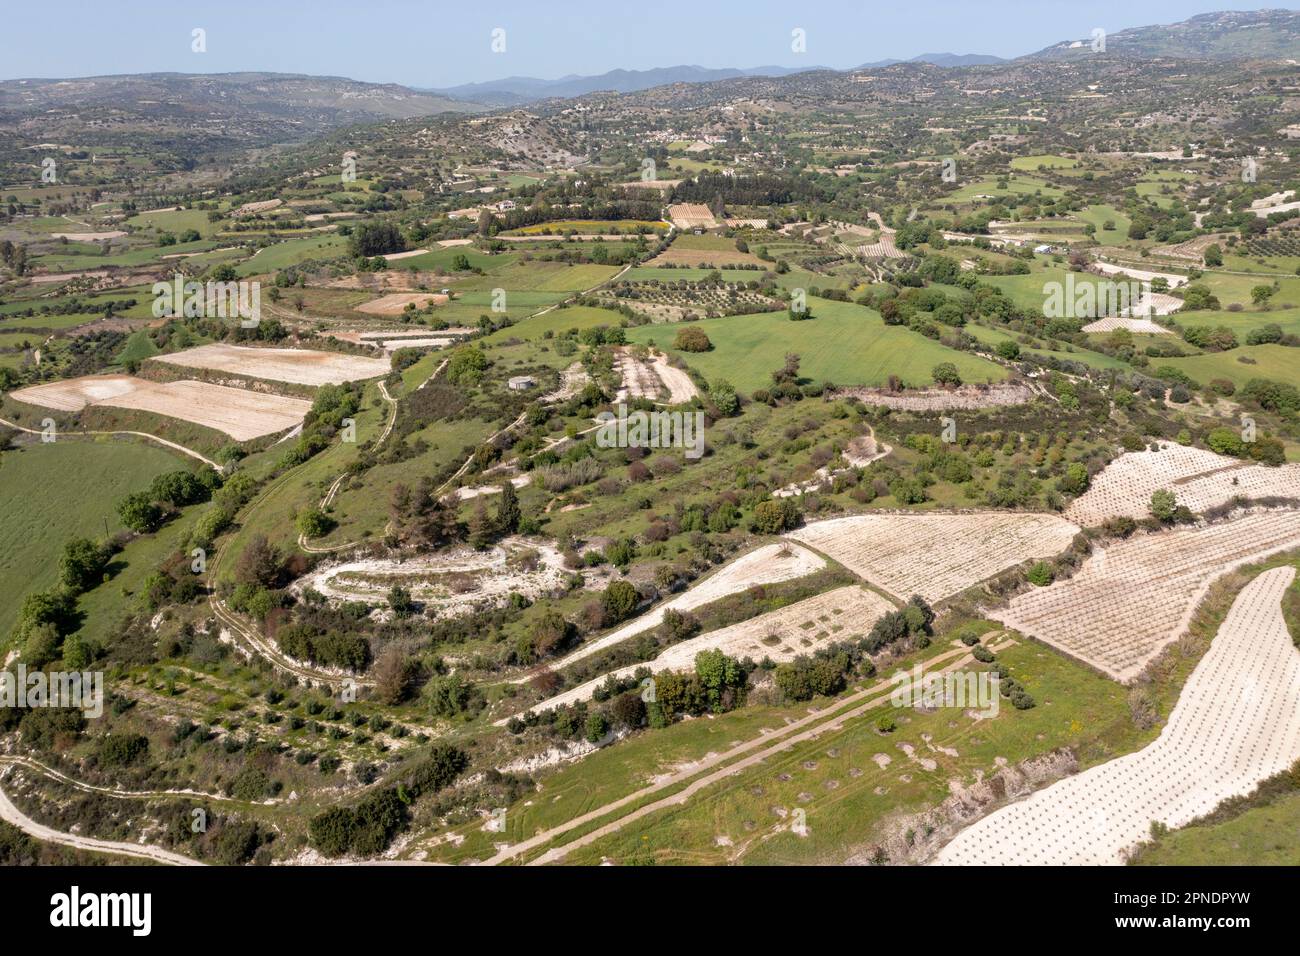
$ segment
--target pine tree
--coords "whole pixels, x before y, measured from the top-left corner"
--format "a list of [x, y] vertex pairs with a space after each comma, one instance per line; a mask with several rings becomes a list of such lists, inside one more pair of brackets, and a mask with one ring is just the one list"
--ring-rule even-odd
[[521, 511], [517, 491], [511, 482], [507, 480], [501, 487], [501, 493], [496, 518], [496, 524], [500, 534], [511, 534], [517, 531], [521, 517]]

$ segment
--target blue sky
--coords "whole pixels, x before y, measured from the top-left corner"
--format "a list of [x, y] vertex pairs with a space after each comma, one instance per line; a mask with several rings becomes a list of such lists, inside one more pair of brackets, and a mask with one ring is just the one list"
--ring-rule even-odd
[[[1278, 3], [1205, 0], [869, 0], [798, 3], [787, 0], [621, 0], [558, 0], [451, 2], [440, 0], [239, 0], [184, 2], [159, 0], [64, 0], [6, 4], [0, 36], [0, 78], [80, 76], [160, 71], [205, 72], [260, 70], [342, 76], [432, 88], [517, 75], [546, 77], [685, 64], [718, 67], [823, 65], [841, 69], [889, 57], [907, 58], [926, 52], [986, 53], [1009, 57], [1031, 52], [1062, 39], [1087, 37], [1095, 26], [1114, 31], [1131, 26], [1177, 21], [1202, 12], [1283, 5]], [[207, 53], [191, 52], [191, 30], [206, 29]], [[807, 53], [791, 52], [791, 30], [806, 31]], [[505, 29], [505, 53], [491, 52], [492, 29]]]

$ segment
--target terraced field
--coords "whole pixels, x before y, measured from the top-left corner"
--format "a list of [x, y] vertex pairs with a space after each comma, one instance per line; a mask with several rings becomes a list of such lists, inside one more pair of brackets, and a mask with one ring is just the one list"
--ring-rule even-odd
[[704, 633], [672, 646], [645, 664], [626, 667], [601, 676], [541, 702], [531, 709], [541, 711], [589, 699], [596, 688], [611, 676], [621, 679], [631, 677], [640, 666], [654, 672], [691, 670], [700, 651], [717, 649], [734, 658], [769, 659], [776, 663], [786, 662], [836, 641], [855, 639], [865, 635], [877, 619], [894, 609], [894, 605], [878, 594], [860, 585], [851, 585], [827, 592], [737, 624]]
[[856, 516], [813, 522], [787, 536], [818, 550], [902, 601], [917, 593], [932, 602], [947, 598], [1026, 560], [1056, 556], [1067, 548], [1080, 529], [1055, 515], [987, 512], [971, 514], [884, 514]]
[[1209, 812], [1228, 797], [1249, 792], [1258, 781], [1289, 768], [1300, 756], [1300, 658], [1279, 608], [1282, 596], [1297, 572], [1284, 566], [1264, 572], [1242, 591], [1206, 654], [1194, 670], [1157, 741], [1140, 751], [1118, 758], [1061, 781], [987, 817], [967, 829], [941, 851], [935, 862], [952, 865], [1094, 865], [1122, 863], [1125, 850], [1149, 836], [1153, 821], [1175, 828]]
[[1124, 516], [1139, 518], [1148, 516], [1152, 493], [1162, 489], [1174, 492], [1178, 502], [1198, 513], [1229, 503], [1236, 498], [1300, 497], [1300, 465], [1288, 464], [1277, 468], [1249, 463], [1190, 446], [1167, 442], [1157, 444], [1158, 451], [1127, 452], [1111, 463], [1093, 479], [1088, 490], [1072, 502], [1064, 513], [1068, 519], [1082, 526], [1097, 526], [1111, 518]]
[[1184, 633], [1196, 606], [1214, 580], [1236, 567], [1300, 546], [1300, 510], [1272, 510], [1242, 514], [1213, 524], [1142, 535], [1113, 544], [1090, 557], [1072, 578], [1015, 596], [1007, 609], [990, 612], [991, 617], [1074, 656], [1120, 682], [1134, 679], [1161, 649]]

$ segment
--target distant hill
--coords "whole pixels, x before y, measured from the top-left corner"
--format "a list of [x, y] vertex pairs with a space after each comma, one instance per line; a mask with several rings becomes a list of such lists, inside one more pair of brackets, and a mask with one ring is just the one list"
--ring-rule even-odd
[[465, 84], [429, 92], [456, 100], [490, 106], [512, 106], [549, 98], [570, 98], [600, 91], [629, 93], [677, 83], [704, 83], [741, 77], [760, 76], [777, 77], [827, 68], [815, 66], [791, 68], [772, 65], [745, 69], [735, 68], [712, 69], [689, 65], [680, 65], [639, 71], [618, 69], [597, 75], [570, 75], [553, 80], [515, 76], [492, 81]]
[[53, 110], [58, 113], [88, 111], [109, 107], [119, 114], [153, 117], [166, 114], [198, 116], [214, 119], [227, 115], [252, 121], [277, 120], [315, 129], [357, 122], [474, 110], [476, 106], [394, 84], [365, 83], [344, 78], [258, 72], [218, 74], [147, 73], [65, 79], [19, 79], [0, 82], [0, 115], [10, 116]]
[[925, 63], [942, 67], [961, 67], [979, 65], [992, 65], [1008, 62], [1004, 59], [993, 55], [977, 54], [925, 53], [907, 60], [889, 59], [863, 64], [856, 68], [857, 70], [882, 68], [904, 62]]
[[341, 78], [258, 72], [219, 74], [148, 73], [66, 79], [19, 79], [0, 82], [0, 130], [17, 141], [58, 141], [70, 135], [81, 145], [104, 145], [146, 138], [164, 145], [167, 152], [186, 159], [254, 146], [303, 140], [341, 126], [454, 112], [477, 111], [482, 107], [396, 85], [367, 83]]
[[[1230, 11], [1202, 14], [1178, 23], [1131, 28], [1108, 34], [1105, 38], [1107, 54], [1125, 56], [1154, 56], [1211, 59], [1300, 59], [1300, 12], [1280, 9], [1253, 11]], [[1060, 58], [1082, 56], [1092, 53], [1092, 37], [1087, 37], [1055, 44], [1030, 56], [1034, 58]]]

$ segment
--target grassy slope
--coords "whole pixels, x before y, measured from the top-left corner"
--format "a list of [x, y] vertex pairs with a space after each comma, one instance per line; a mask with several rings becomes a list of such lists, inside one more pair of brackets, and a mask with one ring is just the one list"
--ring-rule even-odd
[[[796, 352], [802, 357], [801, 374], [810, 379], [844, 385], [881, 385], [894, 373], [910, 385], [928, 385], [932, 382], [931, 371], [938, 362], [953, 361], [966, 382], [1001, 381], [1007, 376], [1002, 367], [970, 354], [957, 352], [905, 328], [886, 326], [877, 312], [854, 304], [811, 298], [812, 320], [795, 323], [783, 313], [723, 317], [692, 324], [706, 333], [715, 347], [708, 353], [677, 353], [709, 379], [726, 378], [744, 392], [770, 385], [770, 372], [782, 366], [786, 352]], [[654, 344], [670, 351], [676, 327], [647, 326], [628, 331], [630, 341]]]
[[1300, 794], [1295, 794], [1265, 806], [1252, 809], [1229, 821], [1213, 826], [1185, 828], [1162, 837], [1158, 845], [1143, 853], [1139, 861], [1143, 865], [1223, 866], [1227, 865], [1300, 866], [1300, 842], [1294, 837], [1300, 830]]
[[7, 596], [0, 604], [0, 634], [6, 635], [14, 622], [23, 594], [53, 585], [57, 578], [57, 564], [63, 544], [72, 536], [103, 538], [106, 524], [110, 533], [123, 529], [114, 509], [118, 500], [129, 493], [145, 489], [157, 474], [190, 467], [190, 461], [149, 443], [69, 440], [5, 451], [0, 458], [0, 514], [7, 516], [0, 528], [0, 592]]

